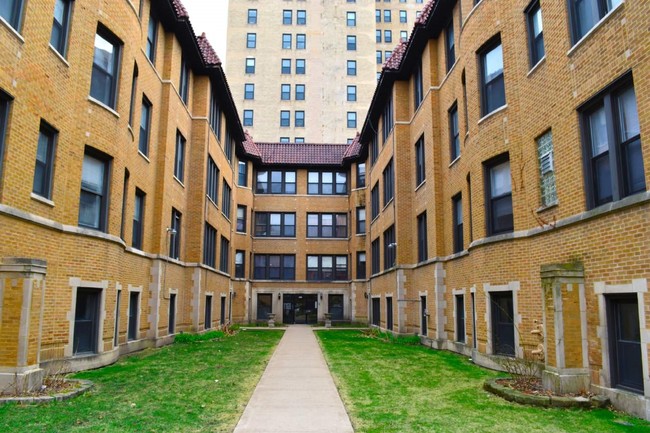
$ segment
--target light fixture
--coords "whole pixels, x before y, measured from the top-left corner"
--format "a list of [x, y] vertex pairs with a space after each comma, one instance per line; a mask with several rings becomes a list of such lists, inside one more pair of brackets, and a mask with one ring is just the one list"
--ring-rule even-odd
[[320, 300], [323, 300], [323, 295], [321, 292], [320, 296]]
[[364, 298], [367, 299], [368, 299], [368, 293], [366, 292], [364, 292]]
[[280, 293], [278, 293], [278, 300], [281, 300], [282, 296], [282, 294]]

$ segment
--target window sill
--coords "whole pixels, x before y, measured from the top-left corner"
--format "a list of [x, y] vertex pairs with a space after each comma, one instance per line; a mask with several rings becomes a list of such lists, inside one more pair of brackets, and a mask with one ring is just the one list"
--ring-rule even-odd
[[184, 183], [175, 176], [173, 176], [173, 178], [181, 187], [185, 188], [185, 187]]
[[223, 212], [221, 212], [221, 213], [228, 222], [231, 222], [230, 217], [228, 216]]
[[533, 66], [527, 74], [527, 78], [529, 77], [540, 68], [542, 64], [544, 64], [546, 60], [546, 56], [544, 56]]
[[351, 239], [348, 237], [306, 237], [306, 241], [348, 241]]
[[426, 179], [425, 179], [416, 186], [415, 191], [416, 192], [422, 188], [426, 183]]
[[138, 150], [138, 154], [144, 159], [145, 159], [147, 163], [150, 163], [151, 162], [147, 155], [143, 154], [140, 150]]
[[394, 198], [393, 196], [383, 207], [382, 210], [382, 212], [386, 210], [389, 205], [391, 205], [392, 202], [393, 204]]
[[55, 48], [50, 44], [48, 44], [49, 48], [56, 56], [66, 67], [70, 68], [70, 65], [66, 58], [60, 53], [59, 53], [57, 49]]
[[495, 115], [504, 111], [507, 110], [508, 106], [509, 105], [505, 104], [482, 117], [478, 122], [479, 125]]
[[536, 211], [536, 213], [541, 213], [554, 208], [558, 207], [559, 203], [557, 200], [556, 202], [543, 206], [539, 207]]
[[244, 235], [248, 234], [246, 233], [248, 232], [243, 231], [245, 232], [240, 231], [236, 231], [235, 234]]
[[4, 25], [19, 41], [21, 44], [25, 44], [25, 40], [21, 34], [2, 17], [0, 17], [0, 24]]
[[91, 96], [88, 96], [88, 101], [106, 110], [112, 114], [117, 118], [119, 119], [120, 118], [120, 114], [112, 108], [106, 105], [102, 102], [98, 100], [97, 100]]
[[356, 233], [355, 236], [358, 237], [365, 237], [366, 235], [366, 233]]
[[131, 124], [127, 125], [127, 129], [131, 137], [133, 143], [135, 139], [135, 135], [131, 125], [129, 125]]
[[456, 165], [459, 160], [460, 160], [461, 156], [462, 155], [459, 155], [453, 160], [449, 163], [448, 168], [450, 168], [455, 165]]
[[55, 207], [55, 203], [52, 201], [46, 198], [32, 192], [29, 196], [34, 200], [40, 202], [46, 205], [51, 207]]
[[255, 240], [291, 240], [295, 241], [297, 239], [295, 236], [293, 237], [270, 236], [253, 236], [252, 238]]
[[211, 203], [211, 204], [215, 206], [214, 207], [218, 209], [218, 206], [216, 202], [211, 199], [213, 198], [211, 198], [206, 194], [207, 201]]
[[570, 57], [578, 50], [578, 48], [584, 44], [586, 40], [590, 39], [593, 34], [608, 21], [613, 14], [621, 8], [622, 8], [626, 1], [622, 1], [622, 2], [610, 11], [597, 23], [580, 39], [567, 51], [567, 56]]

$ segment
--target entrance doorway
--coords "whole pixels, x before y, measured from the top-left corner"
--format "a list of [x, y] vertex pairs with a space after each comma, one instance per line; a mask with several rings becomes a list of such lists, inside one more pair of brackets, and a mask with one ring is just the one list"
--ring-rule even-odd
[[318, 302], [316, 294], [283, 294], [283, 324], [316, 324], [317, 320]]
[[608, 298], [608, 325], [610, 332], [610, 347], [612, 370], [612, 383], [614, 387], [625, 389], [634, 392], [643, 393], [643, 382], [642, 353], [641, 347], [638, 299], [636, 294], [613, 296]]
[[422, 336], [426, 336], [428, 335], [427, 316], [428, 315], [427, 308], [427, 297], [425, 296], [421, 296], [420, 298], [421, 316], [421, 334]]
[[96, 289], [78, 288], [77, 293], [73, 341], [73, 348], [74, 354], [93, 353], [97, 353], [97, 347], [99, 323], [99, 310], [101, 291]]
[[503, 292], [495, 292], [490, 294], [491, 302], [493, 350], [494, 354], [500, 355], [511, 356], [515, 356], [514, 324], [513, 301], [513, 294], [510, 290]]

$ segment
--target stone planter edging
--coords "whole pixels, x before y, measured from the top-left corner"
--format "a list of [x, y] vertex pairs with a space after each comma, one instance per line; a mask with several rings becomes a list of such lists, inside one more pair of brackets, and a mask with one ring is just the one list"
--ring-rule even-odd
[[79, 386], [71, 391], [49, 395], [38, 396], [20, 397], [0, 397], [0, 405], [11, 403], [26, 404], [37, 404], [48, 403], [54, 401], [62, 401], [70, 399], [84, 393], [95, 385], [89, 380], [75, 379], [68, 379], [67, 382], [75, 382], [79, 384]]
[[597, 395], [590, 398], [584, 397], [571, 397], [557, 396], [537, 395], [527, 394], [509, 387], [497, 383], [497, 381], [505, 378], [501, 377], [499, 378], [487, 380], [484, 384], [483, 388], [489, 392], [512, 402], [529, 405], [544, 407], [569, 408], [580, 408], [585, 409], [606, 407], [609, 403], [609, 399], [603, 396]]

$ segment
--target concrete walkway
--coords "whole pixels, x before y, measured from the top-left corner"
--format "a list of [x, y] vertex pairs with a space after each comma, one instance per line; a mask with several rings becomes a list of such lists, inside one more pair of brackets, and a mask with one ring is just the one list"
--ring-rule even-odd
[[289, 432], [306, 432], [341, 433], [353, 432], [352, 426], [344, 407], [311, 327], [299, 325], [289, 326], [282, 338], [234, 431], [236, 433]]

